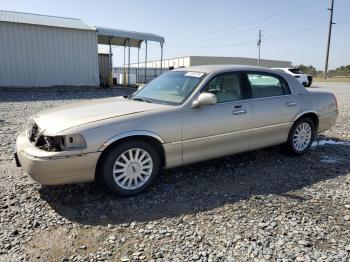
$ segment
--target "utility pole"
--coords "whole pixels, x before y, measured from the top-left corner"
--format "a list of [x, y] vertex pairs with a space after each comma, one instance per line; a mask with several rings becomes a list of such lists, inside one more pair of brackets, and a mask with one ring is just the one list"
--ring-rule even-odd
[[329, 11], [330, 9], [330, 17], [329, 26], [328, 39], [327, 48], [326, 57], [324, 73], [324, 79], [328, 78], [327, 77], [328, 65], [329, 56], [330, 44], [331, 39], [332, 25], [336, 23], [333, 23], [333, 16], [334, 4], [334, 0], [331, 0], [331, 8], [328, 8]]
[[257, 42], [258, 50], [258, 66], [260, 66], [260, 50], [262, 39], [262, 31], [263, 30], [259, 29], [259, 37]]

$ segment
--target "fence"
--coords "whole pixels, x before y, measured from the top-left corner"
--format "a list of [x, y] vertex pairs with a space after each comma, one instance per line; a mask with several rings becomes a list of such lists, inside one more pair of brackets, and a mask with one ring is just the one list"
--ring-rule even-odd
[[[169, 69], [151, 68], [146, 68], [148, 69], [143, 68], [139, 68], [139, 70], [136, 69], [138, 68], [130, 68], [130, 76], [134, 75], [136, 80], [136, 83], [146, 83], [165, 72], [169, 71]], [[113, 78], [117, 78], [117, 79], [122, 75], [124, 74], [124, 68], [122, 67], [116, 67], [114, 68], [113, 69]], [[128, 69], [126, 66], [125, 70], [125, 74], [127, 77], [128, 73]], [[134, 79], [131, 76], [130, 79]]]

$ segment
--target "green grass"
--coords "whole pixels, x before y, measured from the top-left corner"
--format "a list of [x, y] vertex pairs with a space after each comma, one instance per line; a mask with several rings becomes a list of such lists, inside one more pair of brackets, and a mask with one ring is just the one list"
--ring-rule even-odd
[[330, 77], [326, 79], [319, 77], [315, 77], [314, 79], [313, 77], [313, 82], [350, 82], [350, 77]]

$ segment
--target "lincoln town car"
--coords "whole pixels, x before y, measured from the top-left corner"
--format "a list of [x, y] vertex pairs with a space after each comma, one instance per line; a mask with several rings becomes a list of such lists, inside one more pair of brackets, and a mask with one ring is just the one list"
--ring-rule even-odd
[[215, 158], [282, 144], [288, 153], [301, 156], [309, 150], [316, 134], [329, 129], [335, 125], [338, 114], [336, 97], [330, 93], [306, 90], [302, 84], [293, 76], [284, 72], [260, 67], [225, 65], [208, 65], [176, 69], [163, 74], [150, 82], [127, 97], [115, 97], [85, 101], [65, 105], [38, 112], [29, 119], [27, 127], [17, 138], [15, 159], [18, 165], [37, 182], [43, 185], [52, 185], [89, 182], [99, 177], [113, 193], [125, 196], [135, 195], [147, 189], [155, 179], [161, 170]]

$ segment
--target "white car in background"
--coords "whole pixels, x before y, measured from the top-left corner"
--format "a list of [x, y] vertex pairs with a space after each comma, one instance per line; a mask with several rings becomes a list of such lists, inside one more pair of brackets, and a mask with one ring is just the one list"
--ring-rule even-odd
[[299, 82], [303, 84], [306, 87], [310, 87], [312, 83], [312, 76], [304, 73], [297, 68], [271, 68], [273, 69], [283, 71], [291, 75], [292, 75], [299, 80]]

